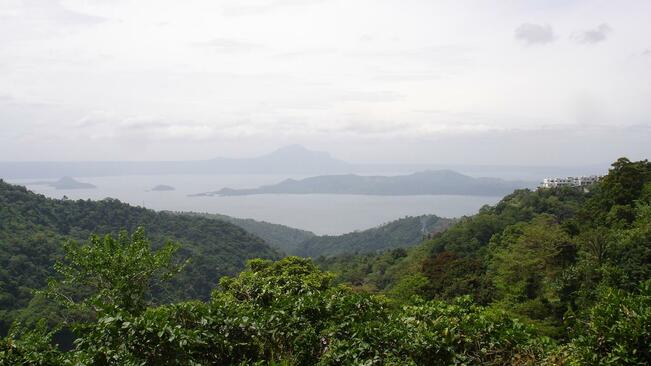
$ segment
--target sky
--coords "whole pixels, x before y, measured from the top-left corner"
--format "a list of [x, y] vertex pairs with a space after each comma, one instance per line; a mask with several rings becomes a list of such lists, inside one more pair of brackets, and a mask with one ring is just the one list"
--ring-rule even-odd
[[638, 160], [651, 156], [651, 2], [646, 0], [448, 1], [416, 0], [110, 0], [0, 0], [0, 161], [105, 160], [177, 160], [260, 155], [288, 144], [301, 144], [351, 162], [386, 163], [575, 165], [608, 163], [623, 155]]

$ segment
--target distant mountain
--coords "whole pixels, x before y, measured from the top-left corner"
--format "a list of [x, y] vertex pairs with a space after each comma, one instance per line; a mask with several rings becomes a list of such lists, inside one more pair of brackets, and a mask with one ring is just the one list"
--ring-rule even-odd
[[71, 177], [65, 176], [67, 177], [63, 177], [56, 181], [41, 181], [37, 182], [27, 183], [29, 185], [47, 185], [52, 187], [58, 190], [75, 189], [91, 189], [98, 188], [94, 185], [89, 183], [80, 182], [76, 180]]
[[291, 145], [279, 149], [269, 154], [260, 157], [235, 159], [225, 158], [220, 158], [214, 159], [210, 162], [215, 166], [230, 173], [291, 174], [325, 172], [350, 172], [354, 170], [353, 166], [341, 160], [333, 158], [329, 153], [309, 150], [300, 145]]
[[354, 167], [350, 164], [335, 158], [325, 152], [313, 151], [298, 145], [291, 145], [262, 156], [247, 158], [218, 158], [207, 160], [181, 161], [164, 161], [142, 162], [130, 161], [68, 162], [0, 162], [0, 178], [10, 179], [23, 178], [55, 178], [63, 175], [79, 177], [96, 176], [145, 175], [180, 174], [318, 174], [349, 173], [354, 171]]
[[305, 241], [293, 250], [292, 254], [307, 257], [332, 256], [347, 253], [372, 253], [391, 249], [411, 247], [419, 243], [425, 238], [442, 231], [452, 224], [454, 220], [438, 217], [433, 214], [413, 217], [407, 217], [370, 229], [337, 236], [316, 236]]
[[151, 191], [174, 191], [175, 189], [174, 187], [167, 185], [156, 185], [155, 187], [151, 188], [150, 192]]
[[493, 196], [501, 196], [509, 193], [518, 188], [530, 188], [535, 187], [537, 183], [520, 181], [508, 181], [496, 178], [474, 178], [449, 170], [438, 170], [434, 171], [424, 171], [408, 175], [394, 176], [363, 176], [350, 174], [346, 175], [329, 175], [312, 177], [300, 180], [288, 179], [277, 184], [263, 186], [251, 189], [238, 189], [226, 188], [216, 191], [197, 194], [193, 196], [209, 196], [216, 195], [227, 196], [276, 193], [291, 194], [350, 194], [373, 195], [440, 195], [447, 194]]

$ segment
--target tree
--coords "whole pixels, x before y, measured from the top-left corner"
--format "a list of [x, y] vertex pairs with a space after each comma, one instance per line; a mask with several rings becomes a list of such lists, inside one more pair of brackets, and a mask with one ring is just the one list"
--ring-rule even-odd
[[575, 328], [573, 338], [567, 349], [572, 364], [607, 365], [646, 365], [651, 364], [651, 279], [639, 284], [638, 292], [630, 293], [611, 288], [602, 288], [599, 292], [599, 299], [595, 306], [586, 311], [585, 320], [581, 321]]
[[492, 299], [492, 286], [485, 276], [486, 269], [482, 262], [479, 258], [468, 256], [462, 257], [453, 252], [447, 251], [443, 251], [433, 258], [428, 258], [423, 262], [422, 271], [428, 280], [426, 286], [424, 286], [424, 291], [428, 297], [450, 300], [463, 295], [471, 295], [475, 301], [486, 304]]
[[549, 215], [540, 215], [527, 224], [516, 225], [505, 231], [498, 243], [494, 243], [495, 251], [490, 267], [490, 273], [497, 291], [497, 298], [507, 306], [513, 308], [516, 312], [534, 319], [544, 320], [549, 318], [554, 319], [560, 318], [564, 309], [558, 290], [555, 285], [562, 272], [563, 268], [574, 261], [575, 248], [569, 236], [556, 221], [554, 217]]
[[54, 265], [59, 277], [49, 281], [47, 289], [44, 294], [61, 302], [68, 307], [96, 312], [112, 311], [116, 309], [134, 314], [142, 312], [148, 304], [147, 296], [152, 285], [159, 280], [169, 279], [181, 270], [186, 263], [174, 263], [173, 256], [179, 245], [169, 242], [156, 252], [152, 250], [143, 228], [138, 228], [131, 237], [126, 231], [122, 231], [116, 239], [109, 235], [102, 238], [92, 234], [87, 245], [80, 246], [75, 242], [69, 242], [64, 245], [65, 258]]

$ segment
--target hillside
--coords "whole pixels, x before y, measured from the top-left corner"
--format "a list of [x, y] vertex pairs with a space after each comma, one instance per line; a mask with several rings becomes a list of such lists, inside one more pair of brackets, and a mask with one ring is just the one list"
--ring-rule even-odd
[[223, 275], [236, 273], [243, 268], [245, 260], [252, 258], [277, 258], [278, 254], [259, 238], [232, 224], [224, 221], [197, 217], [176, 215], [132, 206], [113, 199], [99, 201], [81, 200], [76, 201], [51, 199], [33, 193], [20, 186], [8, 184], [0, 180], [0, 331], [6, 330], [14, 310], [27, 306], [32, 296], [31, 290], [41, 288], [52, 273], [52, 266], [61, 253], [61, 244], [68, 240], [87, 240], [91, 233], [106, 234], [111, 233], [115, 234], [121, 229], [132, 231], [141, 226], [146, 227], [147, 233], [157, 247], [169, 240], [177, 241], [182, 245], [178, 258], [190, 258], [191, 262], [178, 278], [175, 284], [165, 291], [165, 297], [171, 299], [206, 298]]
[[220, 214], [190, 213], [183, 212], [182, 215], [195, 215], [230, 222], [263, 239], [266, 243], [288, 255], [293, 255], [309, 257], [330, 256], [348, 253], [372, 253], [392, 249], [410, 247], [422, 241], [424, 237], [432, 235], [444, 230], [451, 224], [453, 220], [430, 215], [403, 218], [369, 229], [338, 235], [316, 235], [311, 232], [293, 228], [287, 226], [249, 219], [236, 218]]
[[423, 215], [414, 217], [405, 217], [371, 229], [334, 236], [315, 236], [306, 240], [298, 245], [290, 254], [307, 257], [331, 256], [347, 253], [370, 253], [398, 248], [406, 248], [421, 242], [425, 236], [437, 233], [447, 228], [454, 220], [443, 218], [432, 215]]
[[197, 216], [229, 222], [244, 229], [248, 232], [261, 238], [270, 246], [287, 254], [292, 254], [298, 246], [307, 240], [316, 237], [314, 233], [304, 230], [294, 228], [283, 225], [270, 223], [246, 218], [237, 218], [225, 215], [218, 214], [198, 213], [193, 213], [183, 212], [179, 214]]
[[391, 251], [374, 255], [343, 255], [319, 260], [320, 267], [338, 273], [339, 279], [359, 287], [401, 298], [417, 295], [427, 299], [451, 300], [459, 296], [470, 295], [476, 302], [507, 310], [519, 318], [536, 325], [545, 334], [555, 337], [566, 337], [566, 315], [586, 312], [606, 288], [635, 292], [639, 285], [651, 278], [651, 162], [631, 162], [623, 158], [615, 163], [607, 176], [587, 192], [574, 188], [527, 190], [518, 190], [507, 196], [496, 205], [482, 209], [478, 214], [463, 219], [435, 237], [405, 252]]
[[345, 194], [378, 195], [456, 195], [500, 196], [510, 193], [515, 189], [522, 188], [534, 187], [535, 183], [519, 181], [507, 181], [495, 178], [474, 178], [449, 170], [429, 170], [408, 175], [392, 176], [363, 176], [351, 174], [343, 175], [331, 175], [311, 177], [300, 180], [288, 179], [276, 184], [263, 186], [251, 189], [242, 189], [224, 188], [218, 191], [199, 193], [192, 196], [206, 196], [219, 195], [224, 196], [262, 194]]
[[[33, 359], [49, 365], [90, 364], [234, 364], [336, 365], [378, 364], [399, 365], [645, 365], [651, 363], [651, 165], [648, 161], [632, 162], [622, 158], [615, 163], [607, 176], [587, 190], [570, 188], [514, 191], [497, 204], [461, 220], [424, 243], [408, 249], [399, 248], [376, 254], [319, 257], [320, 266], [336, 270], [338, 276], [318, 269], [310, 259], [288, 257], [278, 261], [257, 259], [249, 261], [244, 271], [233, 277], [224, 277], [208, 300], [159, 305], [145, 296], [151, 284], [175, 272], [174, 245], [155, 249], [141, 230], [131, 236], [96, 238], [84, 247], [66, 246], [57, 272], [65, 278], [51, 281], [46, 292], [53, 301], [71, 302], [89, 316], [76, 318], [72, 331], [78, 341], [64, 352], [51, 342], [56, 334], [42, 323], [34, 328], [19, 327], [0, 341], [0, 364], [33, 364]], [[5, 273], [20, 271], [23, 267], [12, 267]]]

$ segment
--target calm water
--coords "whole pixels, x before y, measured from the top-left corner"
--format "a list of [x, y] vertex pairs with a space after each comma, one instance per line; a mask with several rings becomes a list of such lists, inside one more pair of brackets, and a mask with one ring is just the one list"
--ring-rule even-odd
[[[383, 196], [314, 194], [302, 195], [277, 194], [222, 197], [187, 197], [191, 194], [221, 189], [225, 187], [238, 188], [252, 188], [265, 184], [273, 184], [287, 178], [301, 179], [305, 176], [241, 175], [161, 175], [151, 176], [91, 177], [76, 180], [95, 184], [97, 189], [57, 190], [48, 186], [27, 184], [41, 179], [19, 180], [10, 180], [11, 183], [27, 185], [30, 190], [55, 198], [66, 196], [72, 199], [100, 199], [111, 197], [135, 205], [143, 206], [157, 210], [168, 210], [218, 213], [237, 217], [257, 219], [312, 231], [318, 234], [339, 234], [368, 228], [409, 215], [434, 214], [446, 217], [454, 217], [473, 214], [483, 205], [497, 203], [501, 197], [486, 197], [447, 195], [429, 196]], [[160, 192], [147, 192], [159, 183], [175, 187], [176, 191]]]

